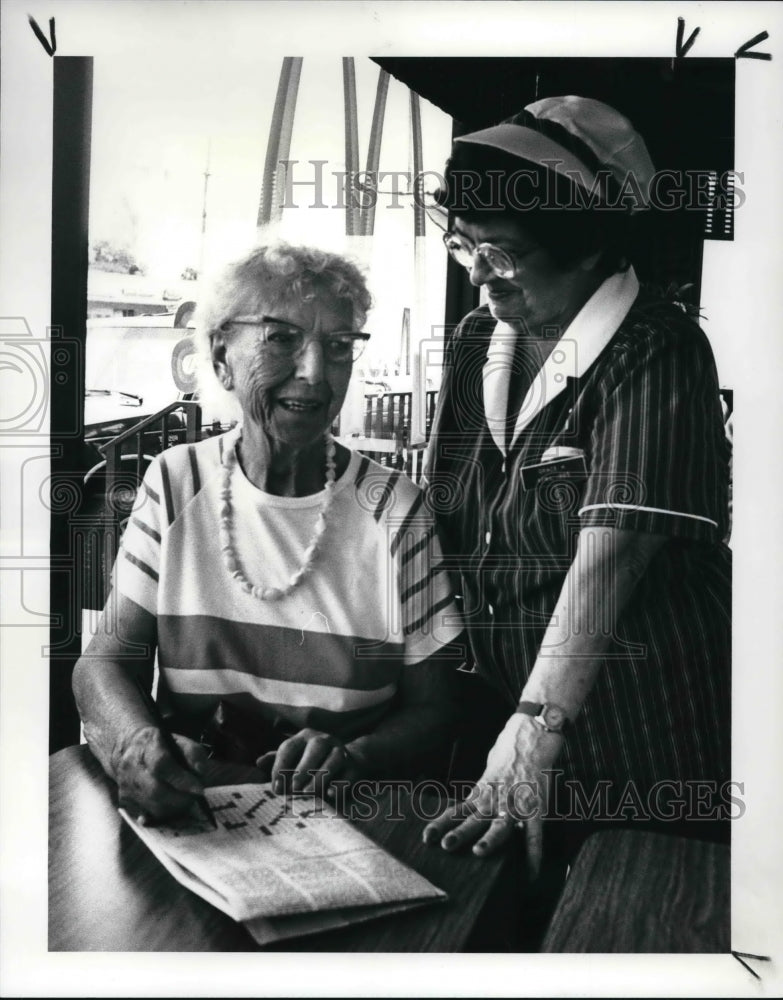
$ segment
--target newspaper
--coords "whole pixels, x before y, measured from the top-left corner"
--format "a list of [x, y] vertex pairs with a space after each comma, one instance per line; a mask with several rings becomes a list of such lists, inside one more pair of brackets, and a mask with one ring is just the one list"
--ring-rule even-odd
[[[206, 788], [206, 798], [218, 825], [215, 829], [202, 819], [190, 817], [177, 823], [153, 827], [140, 825], [122, 808], [119, 813], [168, 870], [182, 884], [236, 920], [245, 922], [258, 941], [287, 936], [279, 924], [264, 923], [264, 919], [333, 911], [334, 919], [327, 925], [343, 926], [357, 908], [399, 909], [400, 905], [445, 899], [446, 894], [370, 840], [321, 799], [311, 795], [284, 796], [274, 792], [270, 784], [246, 784]], [[298, 933], [307, 933], [313, 923], [300, 919]]]

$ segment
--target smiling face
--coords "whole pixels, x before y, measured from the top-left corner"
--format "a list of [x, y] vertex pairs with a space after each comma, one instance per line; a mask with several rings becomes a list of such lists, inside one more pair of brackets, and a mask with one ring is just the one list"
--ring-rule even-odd
[[282, 324], [281, 329], [304, 331], [304, 340], [301, 350], [294, 354], [282, 354], [264, 340], [264, 330], [261, 325], [230, 325], [224, 337], [213, 340], [213, 359], [218, 377], [230, 376], [246, 422], [251, 421], [261, 426], [268, 437], [281, 446], [299, 450], [317, 441], [331, 425], [343, 405], [351, 375], [351, 360], [336, 362], [330, 360], [324, 348], [325, 340], [330, 333], [350, 331], [353, 325], [351, 305], [337, 300], [318, 297], [295, 303], [278, 303], [273, 307], [250, 310], [255, 314], [271, 315]]
[[591, 256], [564, 270], [557, 266], [548, 251], [536, 243], [517, 220], [507, 215], [499, 213], [495, 216], [456, 218], [452, 231], [473, 248], [484, 242], [500, 247], [513, 257], [516, 267], [513, 276], [502, 278], [493, 271], [481, 254], [474, 254], [469, 280], [476, 286], [487, 286], [489, 311], [497, 319], [524, 327], [534, 334], [540, 333], [543, 326], [558, 326], [563, 330], [601, 282], [597, 271], [598, 255]]

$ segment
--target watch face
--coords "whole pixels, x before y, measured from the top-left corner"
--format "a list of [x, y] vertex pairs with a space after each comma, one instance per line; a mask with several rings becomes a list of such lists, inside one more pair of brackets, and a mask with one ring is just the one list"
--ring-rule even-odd
[[542, 710], [542, 718], [546, 727], [553, 730], [558, 730], [562, 727], [566, 720], [565, 712], [557, 706], [553, 705], [545, 705]]

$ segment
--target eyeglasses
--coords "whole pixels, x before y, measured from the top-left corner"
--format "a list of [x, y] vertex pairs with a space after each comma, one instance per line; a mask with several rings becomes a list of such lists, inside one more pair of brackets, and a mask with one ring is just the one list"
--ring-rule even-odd
[[[279, 357], [295, 357], [302, 352], [310, 335], [305, 330], [293, 324], [267, 316], [238, 316], [223, 324], [224, 328], [234, 325], [256, 326], [260, 328], [263, 343], [269, 352]], [[352, 364], [360, 357], [371, 335], [369, 333], [352, 331], [337, 331], [312, 338], [321, 343], [326, 361], [332, 364]]]
[[511, 279], [518, 269], [519, 261], [537, 250], [537, 246], [529, 248], [525, 251], [514, 254], [509, 251], [489, 243], [482, 243], [475, 245], [465, 238], [453, 232], [446, 232], [443, 237], [444, 244], [449, 253], [455, 261], [468, 270], [472, 268], [477, 254], [489, 268], [499, 277], [505, 279]]

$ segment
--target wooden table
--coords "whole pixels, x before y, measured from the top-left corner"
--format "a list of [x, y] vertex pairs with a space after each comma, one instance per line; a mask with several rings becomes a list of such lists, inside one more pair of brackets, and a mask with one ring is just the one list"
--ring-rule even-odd
[[727, 845], [654, 833], [621, 829], [595, 833], [588, 838], [576, 858], [543, 943], [542, 952], [635, 953], [726, 953], [730, 951], [730, 849]]
[[[49, 951], [253, 951], [259, 948], [244, 928], [176, 882], [118, 815], [115, 789], [85, 745], [63, 749], [50, 758], [49, 894]], [[370, 837], [450, 895], [447, 902], [284, 943], [274, 950], [410, 952], [450, 952], [485, 948], [471, 943], [488, 936], [494, 950], [510, 949], [508, 909], [519, 904], [519, 850], [495, 858], [479, 859], [467, 854], [456, 856], [422, 843], [421, 833], [426, 821], [413, 816], [409, 801], [401, 797], [403, 819], [385, 820], [382, 815], [356, 824]], [[260, 780], [255, 769], [220, 765], [213, 776], [215, 784]]]

